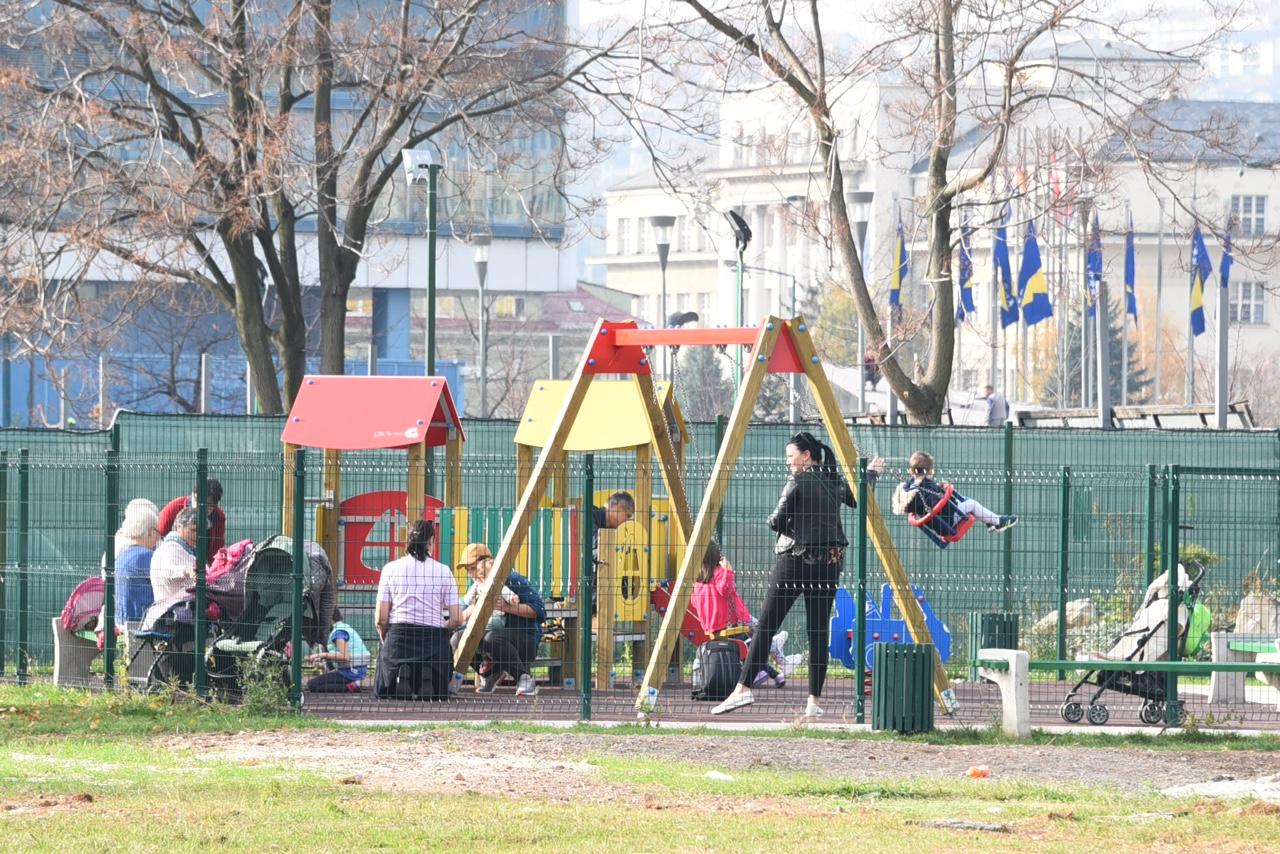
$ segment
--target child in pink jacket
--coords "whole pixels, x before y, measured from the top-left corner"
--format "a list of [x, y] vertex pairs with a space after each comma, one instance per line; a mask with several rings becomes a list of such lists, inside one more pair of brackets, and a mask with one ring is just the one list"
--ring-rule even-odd
[[[722, 554], [718, 544], [713, 541], [707, 547], [693, 590], [690, 607], [707, 635], [712, 636], [734, 626], [754, 626], [756, 622], [736, 589], [734, 568]], [[759, 687], [772, 678], [777, 687], [785, 686], [785, 676], [766, 663], [765, 669], [759, 672], [753, 681], [753, 687]], [[780, 666], [784, 660], [782, 648], [787, 638], [787, 632], [781, 631], [772, 639], [771, 656]]]

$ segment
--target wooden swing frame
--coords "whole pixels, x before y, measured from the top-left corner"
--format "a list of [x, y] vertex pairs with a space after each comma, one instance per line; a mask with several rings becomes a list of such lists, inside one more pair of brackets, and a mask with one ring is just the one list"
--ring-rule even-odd
[[[666, 674], [692, 593], [692, 582], [724, 502], [765, 377], [770, 373], [801, 373], [806, 376], [846, 480], [856, 483], [858, 453], [817, 355], [805, 320], [800, 316], [787, 321], [770, 315], [755, 327], [708, 329], [639, 329], [634, 322], [598, 321], [572, 378], [560, 412], [524, 486], [513, 517], [495, 557], [495, 569], [486, 580], [455, 652], [454, 669], [462, 671], [473, 658], [497, 599], [524, 542], [535, 511], [544, 497], [553, 468], [564, 459], [564, 445], [593, 379], [599, 375], [630, 375], [637, 386], [652, 428], [660, 469], [669, 495], [675, 536], [686, 546], [671, 588], [671, 599], [652, 649], [635, 704], [641, 714], [654, 711], [653, 700]], [[658, 404], [646, 347], [749, 345], [752, 358], [743, 380], [696, 519], [692, 516], [668, 428]], [[869, 489], [866, 499], [867, 530], [915, 643], [933, 642], [875, 495]], [[946, 713], [951, 714], [957, 706], [948, 678], [935, 652], [934, 695]]]

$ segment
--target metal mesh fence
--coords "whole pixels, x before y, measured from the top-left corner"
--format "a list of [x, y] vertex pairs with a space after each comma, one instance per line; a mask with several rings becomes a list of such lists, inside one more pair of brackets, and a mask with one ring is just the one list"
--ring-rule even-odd
[[[80, 582], [99, 575], [127, 502], [144, 497], [159, 505], [199, 491], [198, 449], [206, 449], [204, 475], [221, 486], [226, 542], [272, 543], [229, 594], [207, 577], [197, 603], [195, 560], [180, 598], [164, 616], [120, 612], [122, 633], [112, 648], [114, 684], [146, 687], [171, 678], [236, 699], [248, 685], [303, 685], [304, 708], [319, 714], [354, 717], [503, 718], [633, 717], [637, 689], [658, 641], [663, 606], [685, 552], [661, 471], [626, 453], [575, 454], [549, 472], [545, 500], [531, 512], [514, 565], [520, 576], [479, 638], [478, 657], [454, 674], [450, 595], [465, 608], [474, 581], [462, 565], [469, 543], [496, 554], [516, 515], [519, 488], [531, 475], [516, 464], [513, 422], [469, 422], [460, 472], [447, 472], [439, 449], [423, 473], [413, 474], [403, 452], [345, 453], [336, 466], [317, 450], [306, 453], [300, 489], [279, 444], [280, 418], [126, 416], [104, 433], [0, 432], [3, 568], [0, 638], [4, 678], [103, 686], [105, 661], [94, 633], [60, 628], [64, 607]], [[1076, 718], [1121, 723], [1166, 721], [1188, 713], [1203, 725], [1274, 727], [1280, 720], [1277, 676], [1264, 672], [1279, 650], [1280, 466], [1275, 433], [853, 428], [861, 454], [887, 458], [887, 473], [870, 486], [940, 653], [963, 722], [984, 724], [999, 720], [1000, 691], [979, 674], [981, 648], [1017, 646], [1031, 654], [1031, 717], [1041, 725]], [[743, 652], [752, 630], [735, 626], [764, 616], [778, 559], [776, 534], [766, 523], [788, 479], [783, 450], [792, 425], [753, 425], [736, 466], [718, 485], [713, 478], [718, 425], [693, 425], [680, 472], [694, 518], [713, 485], [725, 500], [713, 527], [741, 602], [708, 583], [695, 600], [717, 612], [685, 619], [675, 653], [660, 666], [659, 716], [704, 720], [716, 703], [693, 699], [698, 645], [714, 632]], [[737, 715], [775, 721], [803, 714], [821, 642], [830, 656], [820, 701], [830, 719], [870, 719], [870, 644], [910, 641], [903, 613], [865, 531], [867, 503], [838, 511], [847, 541], [831, 605], [811, 639], [803, 595], [776, 627], [786, 637], [752, 674], [754, 704]], [[983, 520], [946, 548], [890, 508], [912, 450], [931, 452], [939, 479], [1000, 517], [1017, 514], [1017, 527], [992, 534]], [[432, 589], [421, 566], [403, 568], [402, 588], [378, 595], [385, 567], [405, 555], [409, 482], [420, 475], [436, 533], [432, 548], [453, 587]], [[1179, 579], [1172, 624], [1158, 582], [1175, 553], [1189, 572]], [[597, 533], [611, 494], [630, 493], [635, 518]], [[432, 631], [400, 636], [389, 628], [426, 607]], [[297, 519], [309, 552], [272, 537], [294, 533]], [[111, 597], [122, 599], [130, 579], [112, 572]], [[1080, 658], [1119, 670], [1081, 669]], [[343, 626], [330, 638], [335, 603]], [[419, 702], [440, 691], [448, 702]], [[379, 629], [379, 598], [389, 604]]]

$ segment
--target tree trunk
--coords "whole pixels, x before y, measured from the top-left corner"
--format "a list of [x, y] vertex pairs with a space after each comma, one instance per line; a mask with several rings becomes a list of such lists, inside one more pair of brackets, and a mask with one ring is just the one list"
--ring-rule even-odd
[[321, 294], [320, 344], [321, 372], [327, 374], [341, 374], [345, 372], [345, 313], [349, 280], [344, 280], [340, 243], [341, 239], [337, 193], [338, 179], [338, 164], [333, 143], [332, 108], [334, 61], [331, 38], [332, 14], [332, 0], [313, 0], [317, 54], [313, 136], [316, 159], [315, 174], [317, 189], [317, 233], [318, 265]]
[[261, 296], [263, 286], [255, 258], [252, 239], [246, 235], [233, 235], [227, 226], [220, 230], [234, 278], [236, 297], [234, 312], [238, 334], [248, 362], [256, 396], [263, 414], [283, 414], [284, 410], [270, 348], [271, 334], [263, 314]]

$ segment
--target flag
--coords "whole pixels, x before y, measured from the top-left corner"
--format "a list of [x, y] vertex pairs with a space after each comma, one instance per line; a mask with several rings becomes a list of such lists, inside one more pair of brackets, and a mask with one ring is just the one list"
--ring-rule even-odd
[[959, 282], [960, 300], [956, 312], [956, 320], [957, 324], [964, 322], [968, 315], [976, 313], [971, 282], [973, 271], [972, 254], [970, 242], [970, 235], [973, 229], [962, 225], [959, 261]]
[[1126, 313], [1132, 316], [1136, 325], [1138, 315], [1136, 297], [1136, 269], [1134, 235], [1131, 212], [1125, 237], [1124, 274], [1124, 288], [1126, 300]]
[[1005, 328], [1017, 322], [1019, 317], [1019, 309], [1017, 297], [1013, 290], [1012, 273], [1007, 240], [1006, 225], [1010, 214], [1006, 205], [1000, 224], [994, 233], [993, 254], [993, 262], [998, 270], [999, 280], [997, 287], [997, 298], [1000, 310], [1000, 327]]
[[1099, 219], [1095, 209], [1087, 257], [1086, 271], [1086, 290], [1085, 299], [1087, 310], [1087, 316], [1092, 317], [1096, 314], [1097, 297], [1103, 273], [1103, 263]]
[[901, 288], [907, 277], [909, 268], [904, 236], [903, 224], [899, 215], [897, 227], [894, 255], [895, 261], [891, 276], [889, 299], [890, 306], [894, 309], [899, 309], [901, 305]]
[[1035, 231], [1034, 222], [1028, 222], [1026, 240], [1022, 256], [1018, 281], [1018, 292], [1024, 318], [1027, 326], [1031, 326], [1053, 315], [1049, 298], [1047, 281], [1042, 268], [1041, 259]]
[[1204, 299], [1204, 291], [1206, 283], [1212, 271], [1212, 267], [1199, 225], [1193, 229], [1192, 242], [1192, 275], [1190, 295], [1190, 323], [1193, 336], [1197, 336], [1205, 332]]

